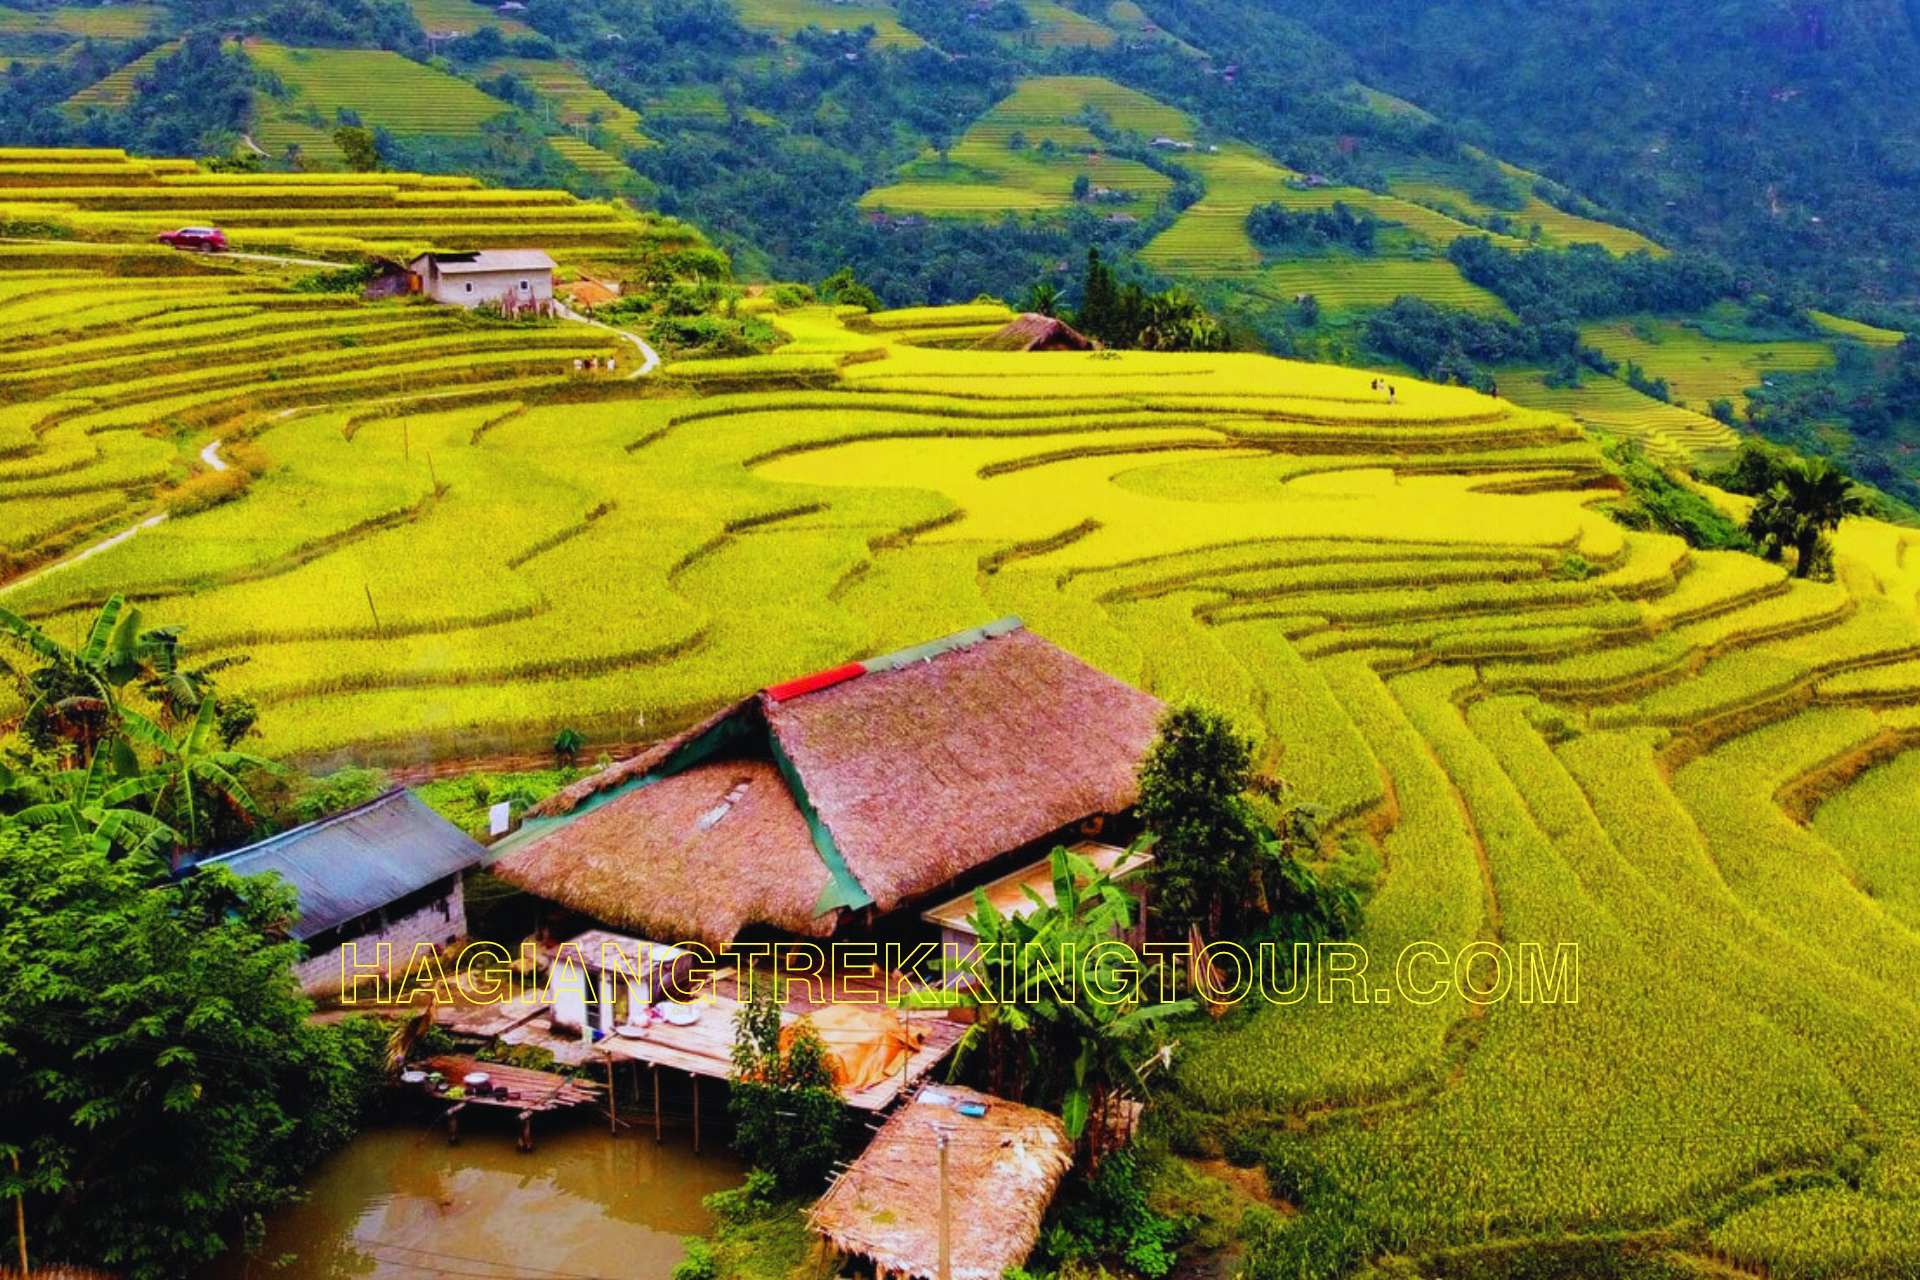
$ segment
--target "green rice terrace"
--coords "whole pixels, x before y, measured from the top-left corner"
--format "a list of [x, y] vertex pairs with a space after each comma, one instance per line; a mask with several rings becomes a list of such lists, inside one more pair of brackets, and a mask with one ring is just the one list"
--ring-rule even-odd
[[[571, 361], [611, 351], [612, 334], [576, 325], [497, 327], [430, 307], [294, 291], [271, 264], [218, 267], [139, 244], [164, 224], [218, 218], [240, 244], [338, 251], [501, 235], [509, 224], [573, 262], [633, 252], [674, 228], [547, 193], [497, 192], [446, 179], [231, 179], [110, 154], [10, 154], [0, 169], [5, 208], [68, 223], [72, 239], [0, 246], [0, 549], [9, 567], [0, 602], [67, 638], [115, 591], [186, 631], [197, 657], [251, 654], [222, 680], [260, 705], [263, 750], [288, 759], [407, 762], [541, 747], [564, 724], [611, 743], [661, 736], [767, 683], [1010, 615], [1105, 671], [1169, 699], [1205, 698], [1257, 733], [1265, 763], [1329, 818], [1328, 867], [1368, 897], [1361, 942], [1382, 958], [1415, 941], [1580, 944], [1580, 1003], [1552, 1010], [1461, 1003], [1269, 1007], [1187, 1030], [1166, 1093], [1183, 1104], [1191, 1147], [1267, 1170], [1294, 1212], [1278, 1229], [1394, 1276], [1572, 1275], [1600, 1255], [1644, 1260], [1646, 1275], [1815, 1277], [1920, 1275], [1920, 914], [1911, 824], [1920, 735], [1920, 532], [1855, 518], [1837, 534], [1834, 582], [1799, 581], [1765, 560], [1624, 529], [1599, 509], [1612, 484], [1594, 443], [1563, 414], [1403, 378], [1390, 404], [1364, 372], [1245, 354], [991, 353], [954, 345], [1009, 318], [993, 305], [896, 313], [758, 303], [786, 341], [770, 355], [670, 363], [650, 379], [582, 380]], [[1221, 253], [1246, 202], [1294, 192], [1278, 167], [1227, 147], [1188, 159], [1210, 183], [1156, 254]], [[1085, 86], [1029, 83], [989, 128], [1053, 129], [1040, 93], [1071, 115]], [[224, 451], [249, 480], [213, 504], [191, 501]], [[1648, 420], [1683, 451], [1707, 419]], [[1445, 215], [1412, 205], [1420, 236], [1444, 235]], [[1704, 356], [1696, 396], [1732, 382]], [[1112, 119], [1146, 107], [1108, 96]]]

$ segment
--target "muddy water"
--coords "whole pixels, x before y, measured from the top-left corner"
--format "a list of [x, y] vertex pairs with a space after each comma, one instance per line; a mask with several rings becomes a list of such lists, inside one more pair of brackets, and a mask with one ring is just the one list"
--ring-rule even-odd
[[[318, 1168], [307, 1182], [308, 1199], [270, 1218], [265, 1248], [252, 1260], [232, 1256], [215, 1274], [217, 1280], [333, 1280], [347, 1276], [377, 1280], [664, 1280], [682, 1255], [682, 1237], [709, 1228], [701, 1196], [740, 1183], [743, 1166], [712, 1144], [697, 1158], [684, 1132], [657, 1146], [651, 1134], [611, 1137], [603, 1126], [546, 1116], [533, 1154], [517, 1153], [509, 1119], [492, 1126], [469, 1120], [458, 1147], [448, 1147], [443, 1130], [403, 1122], [370, 1129]], [[292, 1252], [298, 1258], [277, 1271], [267, 1261]]]

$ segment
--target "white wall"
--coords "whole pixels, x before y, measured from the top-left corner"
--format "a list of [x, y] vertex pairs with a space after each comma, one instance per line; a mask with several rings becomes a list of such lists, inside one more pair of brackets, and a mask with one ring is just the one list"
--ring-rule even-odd
[[[450, 894], [390, 923], [384, 928], [354, 937], [356, 965], [367, 966], [375, 963], [379, 943], [391, 943], [391, 961], [396, 979], [408, 961], [416, 944], [424, 941], [440, 947], [452, 943], [467, 934], [461, 881], [456, 877]], [[306, 993], [317, 998], [339, 998], [343, 960], [339, 946], [324, 953], [314, 955], [295, 966], [296, 979]]]
[[[436, 272], [424, 285], [430, 297], [447, 304], [470, 307], [511, 297], [521, 306], [552, 300], [553, 294], [551, 269], [528, 269], [523, 271], [466, 272], [451, 274]], [[528, 287], [521, 289], [522, 281]]]

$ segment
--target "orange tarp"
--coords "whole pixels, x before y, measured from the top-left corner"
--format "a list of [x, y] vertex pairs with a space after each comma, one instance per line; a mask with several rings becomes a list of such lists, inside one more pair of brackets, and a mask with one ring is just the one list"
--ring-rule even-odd
[[781, 1046], [783, 1053], [790, 1047], [794, 1036], [802, 1026], [810, 1026], [823, 1042], [836, 1084], [846, 1092], [858, 1092], [901, 1070], [903, 1061], [924, 1043], [926, 1033], [910, 1025], [893, 1010], [876, 1006], [836, 1004], [820, 1008], [782, 1029]]

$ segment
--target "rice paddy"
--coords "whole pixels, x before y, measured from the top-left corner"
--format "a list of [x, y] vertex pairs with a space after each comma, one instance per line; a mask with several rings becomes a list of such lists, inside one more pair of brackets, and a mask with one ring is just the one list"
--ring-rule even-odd
[[1070, 207], [1076, 177], [1085, 174], [1092, 187], [1113, 193], [1113, 201], [1102, 206], [1143, 215], [1173, 185], [1171, 179], [1139, 162], [1106, 154], [1104, 145], [1083, 121], [1087, 112], [1095, 112], [1114, 127], [1151, 137], [1170, 132], [1184, 139], [1192, 134], [1185, 114], [1097, 76], [1031, 77], [972, 125], [943, 160], [929, 152], [903, 168], [896, 183], [869, 191], [860, 201], [861, 208], [949, 216], [998, 216], [1005, 211], [1042, 212]]
[[888, 48], [907, 49], [921, 47], [924, 42], [902, 24], [886, 0], [740, 0], [735, 7], [742, 25], [779, 36], [790, 37], [807, 28], [814, 27], [827, 32], [857, 32], [866, 27], [873, 28], [875, 45]]
[[476, 3], [472, 0], [409, 0], [409, 6], [423, 30], [434, 35], [446, 33], [468, 34], [482, 26], [493, 26], [509, 39], [532, 34], [531, 28], [511, 15], [497, 13], [493, 6]]
[[55, 34], [93, 39], [130, 40], [145, 35], [159, 23], [167, 11], [160, 5], [135, 3], [91, 6], [65, 5], [35, 10], [0, 8], [0, 35]]
[[321, 125], [329, 128], [342, 110], [354, 111], [365, 124], [402, 135], [426, 134], [456, 136], [477, 136], [480, 125], [510, 108], [454, 76], [431, 69], [386, 50], [291, 48], [262, 41], [247, 41], [246, 52], [257, 67], [278, 77], [289, 95], [263, 108], [268, 116], [318, 115]]
[[[578, 71], [564, 62], [521, 58], [500, 58], [486, 64], [483, 75], [512, 74], [527, 83], [544, 102], [538, 113], [546, 123], [574, 131], [578, 141], [598, 150], [624, 167], [626, 152], [656, 145], [642, 130], [640, 114], [586, 80]], [[564, 148], [564, 139], [555, 139], [556, 148], [583, 167], [598, 163], [575, 147]], [[603, 175], [611, 170], [599, 169]]]
[[1820, 341], [1798, 340], [1752, 343], [1712, 338], [1679, 322], [1651, 319], [1630, 319], [1584, 326], [1581, 340], [1623, 364], [1630, 360], [1644, 368], [1649, 376], [1666, 379], [1673, 400], [1702, 410], [1712, 399], [1727, 398], [1738, 409], [1744, 405], [1747, 390], [1760, 384], [1768, 373], [1802, 373], [1829, 367], [1835, 359], [1831, 347]]
[[[1503, 400], [1404, 378], [1389, 404], [1362, 371], [1235, 354], [988, 353], [922, 344], [1002, 317], [987, 307], [849, 317], [826, 307], [760, 311], [794, 341], [772, 355], [679, 363], [639, 388], [562, 375], [571, 328], [498, 331], [426, 308], [290, 293], [276, 281], [156, 254], [174, 274], [116, 275], [48, 255], [0, 276], [0, 542], [14, 559], [0, 600], [68, 636], [107, 592], [129, 590], [206, 655], [251, 654], [223, 678], [262, 706], [262, 750], [304, 758], [404, 760], [541, 746], [563, 725], [622, 742], [671, 731], [750, 688], [1015, 611], [1054, 642], [1167, 698], [1205, 695], [1260, 737], [1261, 759], [1329, 817], [1328, 854], [1371, 889], [1361, 941], [1383, 970], [1413, 940], [1580, 946], [1579, 1005], [1300, 1003], [1188, 1028], [1165, 1090], [1200, 1113], [1194, 1138], [1271, 1170], [1299, 1211], [1268, 1244], [1313, 1253], [1335, 1237], [1384, 1274], [1491, 1275], [1520, 1249], [1537, 1275], [1594, 1274], [1596, 1251], [1657, 1252], [1674, 1274], [1907, 1277], [1920, 1267], [1920, 949], [1910, 827], [1920, 673], [1920, 556], [1908, 531], [1859, 520], [1841, 530], [1835, 583], [1792, 582], [1778, 565], [1621, 529], [1598, 511], [1600, 456], [1581, 429], [1502, 375]], [[260, 473], [232, 502], [162, 521], [89, 558], [29, 577], [65, 552], [150, 517], [213, 436], [246, 438]], [[1640, 430], [1683, 451], [1692, 420], [1655, 415]]]
[[374, 254], [404, 258], [421, 251], [538, 243], [564, 260], [619, 261], [647, 251], [696, 242], [698, 234], [673, 220], [639, 216], [614, 203], [584, 201], [563, 190], [489, 190], [470, 178], [405, 173], [226, 175], [203, 172], [191, 162], [133, 159], [118, 151], [83, 153], [87, 159], [52, 162], [0, 151], [0, 214], [25, 221], [51, 223], [71, 240], [7, 246], [19, 266], [144, 258], [164, 272], [177, 268], [180, 255], [148, 244], [159, 233], [192, 224], [221, 225], [237, 250], [299, 255]]

